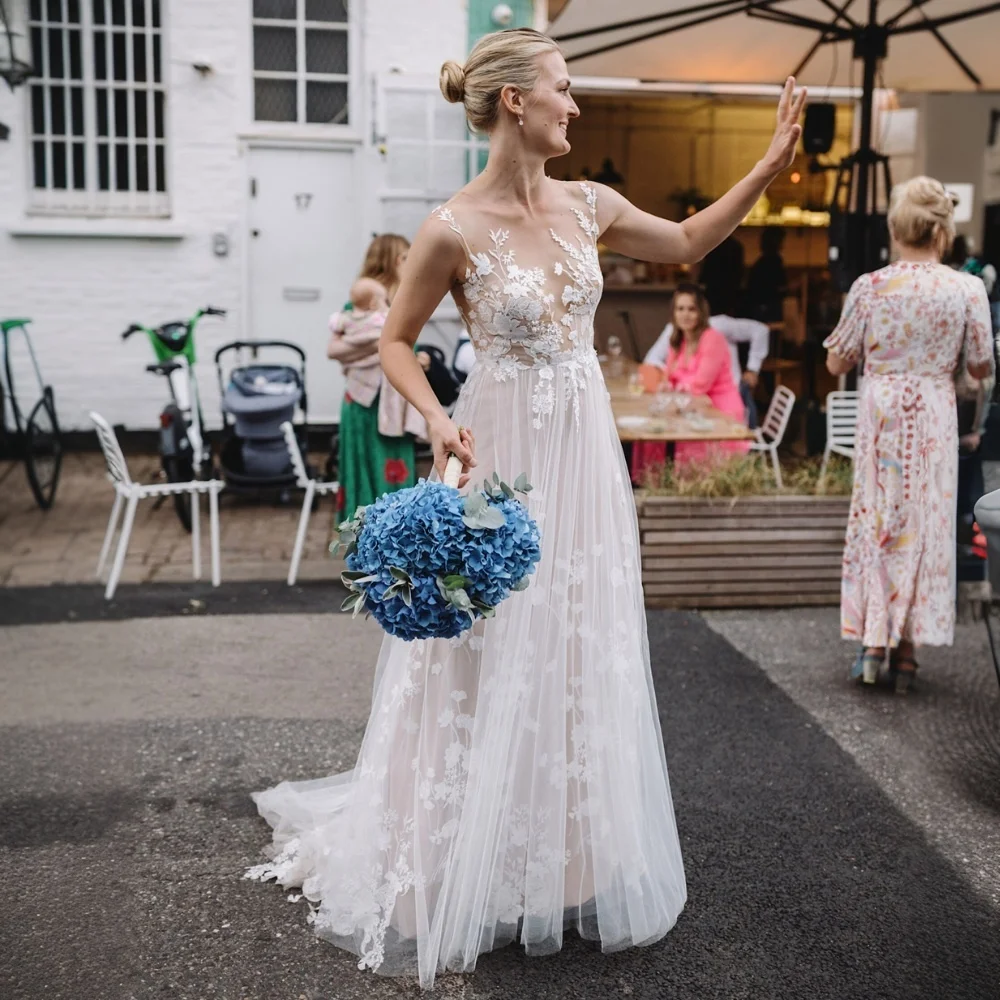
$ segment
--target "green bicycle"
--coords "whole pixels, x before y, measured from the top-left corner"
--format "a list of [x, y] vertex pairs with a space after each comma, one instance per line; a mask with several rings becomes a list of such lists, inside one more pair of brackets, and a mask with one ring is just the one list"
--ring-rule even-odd
[[[39, 507], [46, 511], [52, 506], [60, 474], [63, 448], [52, 388], [44, 383], [27, 326], [29, 319], [0, 320], [0, 334], [3, 340], [3, 372], [6, 379], [0, 378], [0, 454], [23, 459], [30, 488]], [[23, 336], [40, 395], [30, 409], [22, 405], [20, 385], [15, 381], [11, 345], [17, 335]], [[13, 421], [8, 423], [8, 408]]]

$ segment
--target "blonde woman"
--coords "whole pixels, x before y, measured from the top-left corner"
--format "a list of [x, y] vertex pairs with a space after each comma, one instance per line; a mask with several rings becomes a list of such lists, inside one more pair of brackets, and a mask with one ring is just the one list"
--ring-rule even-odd
[[950, 645], [953, 639], [955, 594], [955, 531], [958, 446], [955, 391], [956, 374], [982, 379], [992, 372], [993, 356], [989, 305], [983, 283], [976, 277], [954, 271], [940, 263], [954, 239], [953, 202], [939, 181], [919, 176], [896, 188], [890, 201], [889, 224], [899, 260], [880, 270], [860, 277], [851, 288], [838, 327], [827, 340], [829, 372], [836, 375], [847, 373], [864, 356], [864, 375], [855, 446], [855, 479], [843, 566], [841, 636], [864, 645], [851, 674], [873, 685], [885, 665], [900, 692], [912, 688], [917, 668], [914, 649], [919, 645]]
[[[776, 135], [755, 170], [709, 208], [680, 225], [643, 213], [607, 186], [560, 182], [546, 175], [546, 162], [569, 151], [567, 130], [578, 114], [563, 56], [553, 41], [531, 30], [513, 30], [482, 38], [464, 66], [446, 62], [441, 75], [444, 97], [464, 104], [471, 127], [490, 136], [487, 168], [421, 226], [381, 339], [384, 374], [427, 418], [438, 473], [453, 452], [477, 478], [530, 476], [529, 509], [542, 525], [542, 558], [530, 586], [455, 641], [383, 642], [370, 719], [355, 771], [316, 782], [286, 784], [257, 795], [258, 808], [274, 827], [278, 859], [251, 874], [304, 887], [318, 933], [360, 956], [360, 967], [416, 975], [426, 988], [442, 970], [472, 971], [480, 953], [518, 939], [533, 956], [556, 952], [570, 927], [608, 951], [655, 942], [671, 929], [685, 903], [686, 887], [652, 683], [640, 575], [637, 520], [627, 472], [593, 342], [593, 318], [602, 291], [597, 239], [629, 256], [658, 261], [696, 261], [733, 231], [772, 179], [792, 161], [802, 103], [789, 80], [780, 102]], [[412, 351], [417, 336], [443, 297], [451, 292], [463, 315], [478, 357], [450, 420], [442, 409]]]

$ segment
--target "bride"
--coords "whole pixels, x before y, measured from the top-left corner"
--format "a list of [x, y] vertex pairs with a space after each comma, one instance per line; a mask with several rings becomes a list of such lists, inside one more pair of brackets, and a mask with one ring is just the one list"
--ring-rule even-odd
[[[627, 471], [593, 343], [593, 318], [602, 291], [597, 242], [635, 259], [695, 263], [731, 233], [794, 154], [804, 96], [786, 81], [772, 145], [750, 174], [710, 207], [679, 224], [643, 213], [609, 187], [549, 179], [544, 164], [568, 151], [567, 126], [579, 114], [559, 47], [544, 35], [526, 29], [486, 35], [462, 66], [448, 61], [441, 71], [441, 89], [449, 102], [463, 102], [471, 127], [490, 136], [486, 169], [426, 221], [415, 239], [382, 337], [381, 360], [388, 380], [427, 418], [438, 475], [452, 452], [465, 463], [463, 481], [526, 473], [533, 486], [528, 507], [542, 529], [542, 557], [530, 586], [456, 640], [384, 640], [377, 667], [371, 713], [356, 766], [351, 772], [311, 781], [285, 782], [253, 796], [273, 830], [272, 861], [249, 870], [249, 877], [302, 888], [316, 933], [358, 956], [358, 965], [381, 973], [414, 975], [428, 988], [440, 970], [472, 971], [479, 954], [518, 939], [532, 956], [557, 952], [569, 927], [609, 951], [656, 942], [671, 929], [686, 900], [686, 887], [649, 664], [635, 509]], [[440, 300], [453, 294], [475, 345], [477, 360], [451, 419], [442, 411], [411, 348]]]

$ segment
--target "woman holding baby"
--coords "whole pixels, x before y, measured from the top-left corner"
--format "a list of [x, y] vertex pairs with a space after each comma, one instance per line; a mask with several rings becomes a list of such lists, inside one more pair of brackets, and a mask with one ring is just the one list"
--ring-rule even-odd
[[352, 286], [348, 305], [330, 318], [331, 337], [326, 355], [342, 365], [346, 379], [339, 431], [338, 469], [341, 488], [341, 508], [348, 517], [359, 507], [373, 503], [380, 495], [415, 484], [415, 438], [427, 434], [423, 419], [383, 378], [379, 358], [379, 338], [393, 297], [399, 284], [401, 268], [409, 249], [409, 241], [397, 234], [380, 234], [371, 242], [359, 277]]

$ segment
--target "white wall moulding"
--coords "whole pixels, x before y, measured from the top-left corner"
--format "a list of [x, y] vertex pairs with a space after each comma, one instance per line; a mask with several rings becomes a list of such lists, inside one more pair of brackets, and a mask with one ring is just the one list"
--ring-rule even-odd
[[10, 236], [22, 238], [46, 237], [55, 238], [135, 239], [177, 241], [188, 238], [190, 234], [188, 229], [171, 224], [161, 225], [117, 219], [106, 221], [98, 219], [74, 218], [39, 218], [25, 220], [8, 226], [6, 230]]

